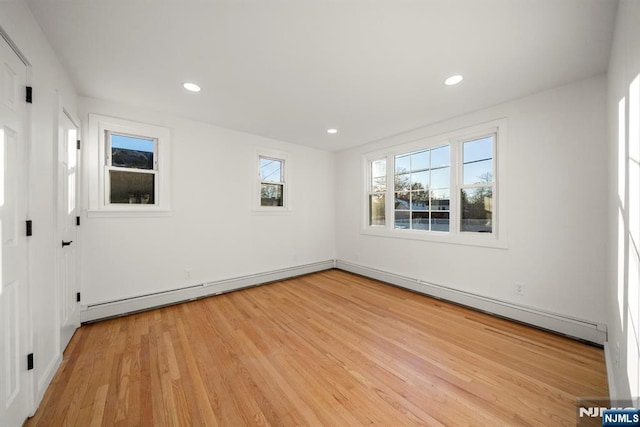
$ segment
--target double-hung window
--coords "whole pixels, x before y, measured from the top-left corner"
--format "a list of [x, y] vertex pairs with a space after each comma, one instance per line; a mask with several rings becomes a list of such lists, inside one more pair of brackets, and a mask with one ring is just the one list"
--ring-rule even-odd
[[386, 182], [387, 178], [386, 173], [386, 159], [379, 159], [371, 161], [371, 175], [368, 199], [369, 203], [369, 208], [368, 212], [369, 216], [369, 226], [384, 226], [386, 222], [385, 217], [385, 210]]
[[435, 137], [426, 138], [364, 156], [366, 176], [365, 181], [365, 207], [363, 232], [369, 234], [415, 239], [498, 247], [505, 247], [504, 203], [497, 204], [501, 180], [505, 178], [497, 172], [505, 168], [499, 166], [503, 160], [506, 121], [500, 120], [489, 124], [477, 126]]
[[89, 130], [90, 134], [88, 155], [89, 164], [98, 165], [98, 170], [90, 175], [89, 216], [167, 215], [170, 210], [170, 130], [164, 127], [94, 114], [89, 115]]
[[289, 214], [292, 210], [290, 197], [291, 176], [290, 172], [291, 161], [288, 154], [283, 152], [260, 148], [256, 149], [255, 164], [256, 178], [253, 195], [252, 212], [258, 214]]
[[260, 207], [285, 207], [285, 190], [284, 159], [273, 158], [264, 156], [259, 156], [260, 172]]
[[462, 181], [460, 187], [460, 231], [465, 232], [493, 233], [493, 196], [495, 192], [494, 167], [494, 151], [496, 135], [491, 133], [490, 135], [462, 142]]
[[106, 148], [106, 187], [105, 196], [107, 204], [144, 204], [155, 205], [158, 191], [158, 142], [156, 138], [124, 134], [105, 130]]

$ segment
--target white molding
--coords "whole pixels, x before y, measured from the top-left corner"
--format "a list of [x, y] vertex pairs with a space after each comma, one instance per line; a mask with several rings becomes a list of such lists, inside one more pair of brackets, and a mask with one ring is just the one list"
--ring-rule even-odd
[[56, 357], [52, 359], [48, 367], [44, 370], [43, 375], [40, 376], [37, 382], [37, 387], [35, 391], [35, 397], [34, 404], [33, 408], [30, 408], [30, 412], [29, 417], [33, 416], [38, 408], [46, 392], [48, 387], [52, 382], [55, 375], [58, 371], [62, 363], [63, 357], [61, 353], [58, 353]]
[[[606, 351], [607, 326], [601, 323], [585, 320], [466, 292], [354, 263], [338, 260], [325, 261], [203, 283], [193, 286], [119, 300], [93, 304], [82, 308], [81, 315], [81, 323], [90, 322], [188, 301], [303, 275], [335, 268], [364, 276], [430, 296], [460, 304], [478, 310], [486, 312], [596, 344], [605, 346]], [[612, 381], [611, 368], [611, 357], [605, 352], [609, 381]], [[616, 389], [610, 383], [610, 390]]]
[[148, 295], [143, 295], [126, 299], [89, 305], [84, 307], [81, 312], [81, 322], [85, 323], [165, 306], [188, 301], [276, 281], [334, 268], [334, 259], [319, 262], [301, 265], [243, 276], [203, 283], [189, 287], [171, 290]]
[[609, 396], [610, 400], [616, 400], [629, 399], [629, 396], [622, 396], [621, 391], [616, 388], [615, 377], [615, 360], [616, 362], [615, 351], [611, 346], [611, 342], [607, 341], [604, 344], [604, 352], [608, 386]]
[[[113, 217], [129, 217], [166, 216], [166, 212], [171, 212], [171, 128], [93, 113], [89, 113], [84, 156], [86, 156], [89, 173], [88, 180], [88, 212], [95, 217], [102, 216], [109, 217], [101, 213], [114, 213]], [[156, 185], [155, 204], [133, 206], [125, 204], [111, 204], [106, 201], [108, 167], [106, 163], [106, 149], [108, 144], [105, 138], [105, 131], [110, 131], [153, 138], [157, 140], [157, 164], [156, 172], [157, 180]]]
[[600, 323], [576, 318], [531, 307], [516, 304], [467, 292], [428, 282], [349, 262], [338, 260], [336, 264], [336, 268], [378, 280], [430, 296], [456, 303], [513, 320], [603, 346], [607, 338], [607, 325]]

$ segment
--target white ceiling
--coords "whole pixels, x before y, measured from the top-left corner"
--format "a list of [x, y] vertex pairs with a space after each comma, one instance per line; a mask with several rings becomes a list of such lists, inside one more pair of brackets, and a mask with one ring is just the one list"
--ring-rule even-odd
[[[122, 102], [285, 141], [331, 150], [348, 148], [531, 93], [606, 72], [617, 3], [612, 0], [91, 0], [26, 0], [81, 95]], [[458, 72], [466, 78], [459, 86], [444, 87], [443, 79]], [[203, 87], [199, 94], [188, 93], [181, 87], [184, 81], [195, 81]], [[325, 133], [330, 126], [340, 129], [336, 136]]]

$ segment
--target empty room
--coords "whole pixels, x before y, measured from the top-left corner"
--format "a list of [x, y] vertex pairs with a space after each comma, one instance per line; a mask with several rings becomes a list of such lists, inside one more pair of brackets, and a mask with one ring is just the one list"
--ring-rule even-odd
[[640, 17], [640, 2], [633, 0], [91, 0], [8, 0], [0, 2], [0, 257], [0, 426], [38, 426], [447, 425], [640, 425]]

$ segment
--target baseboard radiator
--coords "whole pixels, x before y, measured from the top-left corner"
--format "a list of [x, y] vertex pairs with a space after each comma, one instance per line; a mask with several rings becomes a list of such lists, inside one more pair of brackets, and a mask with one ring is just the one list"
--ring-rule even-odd
[[350, 262], [338, 260], [328, 260], [319, 262], [204, 283], [193, 286], [113, 301], [89, 305], [81, 310], [81, 323], [87, 323], [188, 301], [303, 275], [335, 268], [361, 275], [430, 296], [460, 304], [475, 309], [541, 328], [599, 345], [604, 345], [607, 337], [607, 327], [603, 324], [567, 316], [467, 292]]
[[584, 320], [542, 310], [467, 292], [428, 282], [349, 262], [336, 260], [336, 268], [391, 284], [433, 297], [449, 301], [513, 320], [598, 345], [602, 346], [607, 341], [607, 328], [605, 324]]
[[242, 276], [199, 284], [192, 286], [114, 301], [88, 305], [81, 310], [81, 323], [88, 323], [129, 314], [184, 302], [254, 286], [334, 268], [336, 263], [333, 259], [324, 261]]

